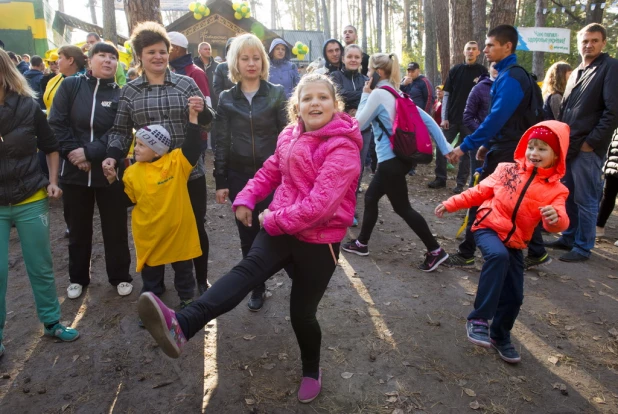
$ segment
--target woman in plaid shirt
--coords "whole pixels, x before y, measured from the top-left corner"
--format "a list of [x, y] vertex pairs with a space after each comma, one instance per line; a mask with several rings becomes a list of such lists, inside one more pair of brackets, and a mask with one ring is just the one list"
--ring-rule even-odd
[[[103, 167], [115, 167], [118, 161], [126, 157], [133, 138], [132, 131], [153, 124], [162, 125], [170, 133], [172, 142], [169, 150], [180, 148], [185, 139], [188, 120], [188, 99], [192, 96], [204, 97], [192, 78], [172, 73], [168, 68], [170, 42], [163, 26], [155, 22], [143, 22], [133, 30], [131, 41], [137, 60], [137, 69], [141, 76], [130, 82], [123, 88], [115, 121], [114, 126], [109, 132], [107, 154], [108, 158], [103, 162]], [[201, 247], [203, 255], [193, 260], [200, 294], [207, 289], [207, 266], [209, 243], [205, 227], [206, 201], [206, 184], [203, 154], [189, 177], [188, 190], [196, 220]], [[208, 125], [213, 119], [213, 111], [204, 103], [204, 110], [199, 114], [198, 121], [199, 125]], [[161, 285], [161, 291], [156, 293], [162, 293], [166, 289]], [[164, 273], [164, 266], [157, 270]]]

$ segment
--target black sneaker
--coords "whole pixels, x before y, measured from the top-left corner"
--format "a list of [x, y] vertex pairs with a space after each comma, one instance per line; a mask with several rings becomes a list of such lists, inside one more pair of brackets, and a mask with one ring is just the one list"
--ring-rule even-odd
[[525, 257], [524, 262], [525, 270], [528, 270], [533, 268], [547, 265], [551, 263], [552, 262], [552, 258], [546, 252], [546, 254], [540, 257], [531, 257], [529, 256]]
[[471, 319], [466, 322], [467, 337], [469, 341], [476, 345], [487, 348], [491, 348], [491, 344], [489, 336], [489, 325], [487, 320], [481, 319]]
[[366, 256], [369, 254], [368, 247], [367, 245], [362, 245], [357, 241], [359, 240], [350, 240], [350, 241], [341, 245], [341, 249], [347, 252], [353, 253], [362, 256]]
[[501, 345], [497, 344], [498, 343], [491, 338], [491, 347], [495, 349], [498, 353], [501, 359], [509, 363], [514, 364], [520, 362], [521, 358], [519, 354], [513, 345], [509, 342], [505, 343]]
[[475, 267], [475, 257], [469, 258], [465, 258], [458, 253], [454, 254], [455, 255], [450, 255], [444, 264], [448, 267], [453, 267], [464, 268]]
[[434, 189], [445, 188], [446, 186], [446, 182], [443, 180], [440, 179], [436, 179], [428, 183], [428, 187]]
[[203, 295], [209, 288], [211, 285], [207, 282], [203, 283], [197, 283], [198, 292], [199, 296]]
[[193, 301], [193, 299], [188, 299], [184, 300], [181, 300], [180, 303], [180, 310], [182, 310], [189, 306]]
[[459, 185], [458, 185], [452, 189], [452, 193], [456, 194], [460, 194], [464, 191], [464, 187]]
[[255, 312], [259, 311], [262, 307], [263, 307], [264, 303], [265, 292], [260, 289], [253, 290], [251, 296], [247, 304], [250, 311]]
[[572, 248], [572, 246], [569, 246], [560, 240], [562, 239], [559, 239], [552, 241], [549, 242], [545, 241], [543, 246], [557, 249], [570, 251]]
[[427, 252], [425, 255], [425, 259], [423, 263], [418, 266], [419, 269], [425, 272], [430, 272], [434, 270], [442, 263], [450, 257], [442, 247], [438, 252], [434, 253]]

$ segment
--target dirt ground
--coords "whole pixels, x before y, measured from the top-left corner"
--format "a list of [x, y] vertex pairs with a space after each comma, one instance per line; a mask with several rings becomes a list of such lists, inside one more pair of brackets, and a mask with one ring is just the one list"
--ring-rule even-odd
[[[609, 220], [606, 238], [600, 239], [590, 262], [567, 265], [559, 261], [525, 275], [525, 301], [514, 331], [514, 341], [522, 356], [521, 364], [513, 366], [502, 362], [494, 351], [481, 349], [466, 341], [464, 322], [473, 302], [479, 271], [443, 268], [429, 275], [416, 269], [423, 255], [423, 245], [384, 199], [381, 203], [381, 216], [370, 245], [370, 257], [343, 254], [317, 314], [323, 330], [322, 347], [323, 391], [309, 406], [297, 403], [296, 393], [300, 378], [299, 352], [288, 316], [290, 281], [283, 272], [268, 280], [269, 297], [261, 313], [248, 312], [245, 302], [209, 325], [188, 344], [183, 355], [175, 361], [164, 356], [147, 333], [137, 326], [136, 302], [141, 285], [140, 275], [134, 276], [134, 293], [122, 299], [107, 282], [99, 220], [95, 219], [91, 285], [78, 300], [66, 299], [68, 255], [60, 202], [51, 203], [51, 236], [57, 282], [64, 322], [80, 330], [81, 336], [75, 343], [62, 343], [42, 336], [16, 232], [11, 233], [7, 318], [4, 334], [6, 354], [0, 361], [0, 413], [279, 413], [450, 413], [471, 412], [508, 413], [618, 413], [618, 248], [612, 244], [618, 237], [616, 214]], [[214, 185], [209, 173], [208, 233], [211, 242], [209, 279], [213, 283], [242, 257], [231, 208], [214, 204]], [[412, 205], [423, 214], [441, 242], [451, 253], [458, 244], [454, 237], [464, 212], [438, 219], [431, 213], [437, 202], [450, 195], [450, 189], [430, 190], [425, 186], [432, 177], [432, 166], [423, 166], [408, 180]], [[163, 300], [172, 307], [178, 305], [171, 269], [167, 271], [167, 289]], [[356, 235], [360, 229], [350, 229], [350, 236]], [[556, 260], [560, 252], [549, 251]]]

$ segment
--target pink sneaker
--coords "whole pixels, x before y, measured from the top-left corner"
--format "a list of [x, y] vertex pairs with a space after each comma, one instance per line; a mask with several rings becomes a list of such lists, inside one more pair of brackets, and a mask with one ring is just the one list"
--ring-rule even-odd
[[308, 377], [303, 377], [300, 386], [298, 393], [298, 400], [302, 403], [308, 403], [312, 401], [319, 395], [321, 390], [322, 376], [322, 371], [320, 368], [319, 378], [318, 380]]
[[138, 314], [145, 327], [156, 341], [166, 355], [172, 358], [178, 358], [184, 345], [187, 341], [179, 325], [174, 311], [166, 306], [156, 295], [150, 292], [145, 292], [140, 295], [138, 302]]

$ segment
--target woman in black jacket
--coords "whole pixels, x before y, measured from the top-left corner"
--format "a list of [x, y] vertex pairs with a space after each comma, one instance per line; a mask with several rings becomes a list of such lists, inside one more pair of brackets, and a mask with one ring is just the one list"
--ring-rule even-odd
[[[58, 143], [48, 124], [45, 116], [35, 99], [36, 95], [28, 85], [27, 81], [19, 72], [6, 52], [0, 48], [0, 357], [4, 354], [3, 331], [6, 318], [6, 297], [9, 269], [8, 262], [10, 227], [15, 226], [19, 236], [23, 257], [32, 288], [39, 320], [44, 324], [44, 333], [64, 341], [74, 341], [79, 335], [77, 331], [63, 326], [60, 322], [60, 307], [56, 291], [49, 235], [49, 197], [59, 199], [63, 193], [57, 184], [59, 162]], [[49, 170], [49, 179], [44, 175], [38, 162], [37, 149], [46, 154]]]
[[64, 206], [70, 230], [69, 239], [69, 270], [70, 284], [67, 290], [70, 300], [80, 296], [84, 287], [90, 283], [90, 267], [92, 246], [94, 206], [96, 201], [100, 215], [105, 254], [106, 269], [110, 285], [116, 286], [119, 296], [129, 295], [132, 291], [131, 278], [129, 270], [131, 260], [128, 243], [127, 214], [126, 206], [120, 201], [124, 199], [124, 188], [120, 180], [110, 186], [103, 173], [101, 162], [105, 159], [107, 147], [106, 132], [113, 126], [120, 95], [120, 87], [114, 82], [118, 61], [118, 51], [112, 46], [101, 42], [94, 45], [89, 51], [90, 71], [86, 74], [64, 79], [56, 94], [50, 114], [49, 122], [60, 142], [62, 162], [60, 180], [64, 193]]
[[[338, 71], [331, 72], [330, 76], [337, 87], [337, 92], [343, 97], [345, 104], [345, 111], [354, 117], [358, 108], [365, 83], [369, 78], [361, 73], [363, 54], [362, 50], [358, 45], [350, 44], [345, 47], [343, 54], [343, 63], [344, 67]], [[365, 162], [372, 138], [372, 130], [371, 126], [361, 132], [363, 139], [363, 146], [360, 154], [361, 172], [358, 183], [358, 189], [360, 189]], [[359, 224], [355, 215], [353, 227], [355, 227]]]
[[[267, 81], [269, 74], [269, 60], [262, 44], [258, 38], [251, 34], [246, 34], [234, 39], [228, 54], [230, 77], [237, 84], [230, 89], [221, 93], [213, 127], [214, 141], [216, 142], [214, 175], [216, 180], [216, 201], [221, 204], [226, 202], [228, 196], [233, 203], [236, 196], [275, 151], [278, 135], [287, 124], [286, 107], [286, 95], [282, 86], [272, 84]], [[253, 208], [252, 226], [248, 227], [236, 220], [240, 238], [243, 258], [248, 254], [252, 244], [260, 229], [258, 216], [272, 202], [272, 195]], [[254, 290], [248, 304], [250, 310], [257, 311], [262, 308], [266, 285], [262, 285]]]

